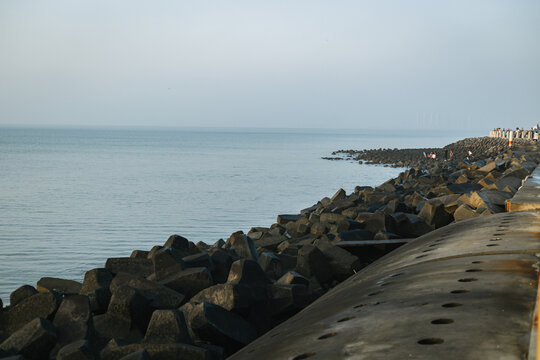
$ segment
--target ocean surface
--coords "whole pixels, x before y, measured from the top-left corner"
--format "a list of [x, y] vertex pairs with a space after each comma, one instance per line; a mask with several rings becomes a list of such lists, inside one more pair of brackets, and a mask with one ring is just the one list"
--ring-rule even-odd
[[43, 276], [59, 277], [81, 281], [86, 270], [104, 266], [107, 257], [129, 256], [133, 249], [149, 250], [153, 245], [160, 245], [172, 234], [180, 234], [195, 242], [202, 241], [210, 244], [238, 230], [248, 231], [252, 226], [271, 226], [279, 213], [296, 213], [341, 188], [350, 193], [356, 185], [378, 185], [399, 173], [402, 169], [320, 159], [339, 149], [439, 147], [465, 137], [484, 135], [459, 132], [412, 131], [209, 129], [181, 129], [117, 128], [109, 129], [0, 127], [0, 299], [9, 304], [9, 294], [24, 283], [34, 285]]

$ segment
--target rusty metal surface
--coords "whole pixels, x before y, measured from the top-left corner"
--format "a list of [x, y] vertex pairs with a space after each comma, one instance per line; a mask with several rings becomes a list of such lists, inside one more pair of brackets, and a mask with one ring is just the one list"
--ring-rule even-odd
[[540, 167], [537, 167], [514, 196], [513, 198], [507, 201], [507, 209], [509, 212], [524, 211], [540, 211]]
[[532, 324], [537, 295], [540, 246], [540, 219], [538, 213], [511, 213], [478, 218], [453, 224], [416, 239], [370, 265], [335, 288], [298, 314], [241, 350], [230, 359], [440, 359], [526, 359], [530, 349]]

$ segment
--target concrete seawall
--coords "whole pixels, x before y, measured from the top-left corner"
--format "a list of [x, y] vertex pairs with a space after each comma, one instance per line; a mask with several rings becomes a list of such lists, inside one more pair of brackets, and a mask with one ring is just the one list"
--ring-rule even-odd
[[[391, 359], [536, 359], [537, 332], [534, 320], [538, 294], [538, 277], [540, 246], [540, 212], [509, 212], [472, 219], [451, 224], [420, 237], [403, 246], [363, 269], [293, 317], [236, 353], [230, 359]], [[509, 204], [510, 211], [522, 209], [517, 204], [539, 204], [540, 188], [537, 183], [538, 168]]]

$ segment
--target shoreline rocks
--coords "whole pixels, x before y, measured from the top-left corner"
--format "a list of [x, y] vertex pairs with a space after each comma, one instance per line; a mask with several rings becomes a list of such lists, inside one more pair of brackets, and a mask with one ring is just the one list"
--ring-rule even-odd
[[[415, 165], [377, 187], [359, 186], [349, 195], [342, 189], [296, 214], [279, 215], [275, 224], [268, 227], [254, 227], [246, 234], [241, 231], [235, 232], [225, 241], [221, 239], [214, 244], [194, 243], [179, 235], [173, 235], [162, 244], [147, 250], [134, 250], [130, 257], [107, 259], [103, 268], [91, 269], [85, 274], [83, 283], [55, 278], [42, 278], [35, 287], [25, 284], [10, 294], [11, 305], [0, 310], [0, 357], [20, 355], [30, 359], [158, 359], [179, 357], [189, 359], [223, 359], [292, 316], [351, 275], [396, 247], [384, 245], [385, 240], [414, 238], [455, 221], [505, 211], [505, 201], [511, 198], [526, 177], [540, 161], [536, 145], [527, 143], [507, 150], [498, 139], [481, 139], [464, 139], [451, 145], [455, 155], [452, 161], [434, 161], [416, 157], [424, 149], [392, 150], [375, 150], [346, 153], [353, 157], [364, 156], [361, 161], [384, 161], [395, 164], [408, 162]], [[372, 245], [342, 248], [334, 245], [360, 242], [376, 240]], [[464, 159], [466, 149], [474, 149], [472, 161]], [[406, 152], [410, 155], [404, 160], [394, 161]]]

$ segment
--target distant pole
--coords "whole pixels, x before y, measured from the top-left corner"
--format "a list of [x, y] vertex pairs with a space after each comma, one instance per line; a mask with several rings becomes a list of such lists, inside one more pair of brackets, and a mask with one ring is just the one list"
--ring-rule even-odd
[[512, 147], [513, 143], [513, 131], [509, 131], [509, 147]]

